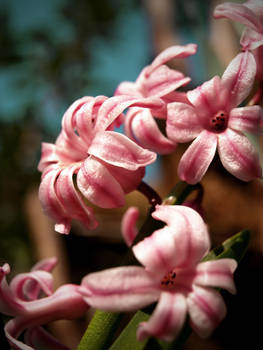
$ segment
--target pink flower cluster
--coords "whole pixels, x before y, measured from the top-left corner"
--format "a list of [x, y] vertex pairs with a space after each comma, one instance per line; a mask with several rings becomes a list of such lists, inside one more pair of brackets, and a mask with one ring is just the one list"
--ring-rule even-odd
[[[54, 144], [43, 143], [39, 169], [42, 173], [39, 196], [44, 212], [55, 221], [55, 230], [64, 234], [69, 234], [72, 220], [77, 219], [88, 229], [93, 229], [98, 225], [93, 210], [94, 206], [111, 209], [125, 206], [125, 194], [137, 189], [142, 190], [141, 183], [145, 173], [145, 167], [155, 161], [158, 154], [167, 154], [176, 151], [177, 144], [192, 142], [183, 155], [177, 167], [180, 179], [192, 185], [202, 181], [217, 151], [224, 168], [240, 180], [247, 181], [262, 177], [262, 170], [256, 146], [250, 140], [249, 134], [256, 136], [261, 132], [263, 114], [261, 106], [247, 101], [256, 80], [262, 88], [263, 77], [261, 64], [263, 41], [263, 4], [261, 0], [250, 0], [242, 4], [225, 3], [216, 8], [214, 14], [215, 18], [226, 17], [238, 21], [246, 26], [241, 39], [242, 52], [232, 59], [222, 76], [216, 76], [192, 90], [185, 92], [177, 90], [190, 82], [190, 78], [166, 65], [172, 59], [186, 58], [196, 53], [197, 45], [191, 44], [167, 48], [142, 70], [135, 82], [122, 82], [117, 88], [113, 97], [99, 96], [95, 97], [85, 96], [74, 102], [63, 115], [61, 131]], [[34, 266], [31, 272], [17, 275], [8, 286], [6, 277], [10, 269], [7, 263], [0, 268], [0, 311], [14, 318], [6, 322], [5, 333], [11, 345], [16, 349], [38, 349], [40, 343], [51, 349], [65, 349], [40, 326], [57, 319], [81, 317], [91, 307], [111, 311], [132, 311], [156, 303], [154, 311], [148, 321], [140, 324], [137, 331], [137, 339], [142, 340], [151, 335], [169, 342], [178, 336], [188, 316], [192, 328], [202, 337], [208, 337], [226, 315], [226, 306], [218, 288], [222, 288], [232, 293], [236, 292], [233, 277], [237, 264], [234, 259], [203, 261], [211, 246], [207, 227], [198, 211], [202, 213], [198, 200], [181, 206], [164, 203], [153, 208], [152, 218], [163, 223], [163, 228], [154, 231], [151, 235], [132, 246], [138, 233], [136, 223], [139, 213], [136, 207], [129, 208], [122, 221], [123, 239], [131, 248], [140, 266], [123, 266], [89, 274], [83, 278], [80, 286], [71, 284], [62, 286], [53, 292], [51, 272], [56, 261], [52, 259], [45, 260]], [[156, 119], [162, 119], [165, 125], [165, 134], [160, 131]], [[117, 132], [115, 127], [124, 124], [124, 134]], [[25, 344], [17, 339], [25, 332]]]

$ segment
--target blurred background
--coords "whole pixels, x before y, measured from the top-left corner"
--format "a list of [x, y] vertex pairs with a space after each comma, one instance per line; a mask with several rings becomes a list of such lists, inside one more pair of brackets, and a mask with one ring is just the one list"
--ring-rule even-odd
[[[198, 43], [198, 52], [194, 57], [169, 63], [171, 67], [181, 70], [193, 79], [188, 88], [192, 88], [216, 75], [221, 75], [228, 63], [239, 51], [239, 38], [242, 27], [227, 20], [213, 20], [211, 14], [218, 1], [188, 0], [77, 0], [0, 0], [0, 199], [0, 263], [9, 262], [13, 274], [27, 271], [37, 260], [57, 254], [60, 262], [54, 273], [57, 286], [67, 282], [78, 283], [86, 273], [115, 264], [126, 249], [121, 240], [119, 222], [125, 208], [113, 211], [98, 210], [101, 224], [95, 231], [87, 232], [76, 222], [69, 236], [61, 236], [53, 231], [53, 222], [43, 215], [37, 196], [40, 175], [37, 168], [41, 150], [41, 142], [54, 142], [59, 130], [63, 113], [74, 100], [85, 95], [113, 95], [117, 85], [123, 80], [134, 81], [143, 67], [151, 62], [156, 55], [170, 45], [179, 44]], [[240, 289], [238, 296], [230, 300], [231, 306], [229, 316], [210, 341], [202, 342], [192, 335], [184, 349], [226, 349], [241, 348], [257, 334], [254, 324], [243, 323], [234, 317], [241, 313], [251, 320], [252, 295], [259, 295], [263, 291], [258, 286], [258, 275], [262, 273], [263, 226], [262, 215], [262, 184], [259, 180], [247, 184], [235, 179], [224, 171], [216, 158], [203, 181], [205, 191], [204, 200], [205, 218], [211, 232], [213, 245], [219, 244], [226, 238], [244, 228], [251, 229], [253, 236], [249, 252], [237, 274], [237, 284]], [[181, 144], [175, 154], [159, 158], [158, 163], [147, 169], [146, 179], [162, 196], [166, 195], [178, 180], [176, 173], [178, 161], [187, 146]], [[81, 325], [65, 322], [53, 325], [53, 331], [74, 349], [85, 326], [85, 319]], [[147, 202], [138, 192], [127, 195], [127, 205], [136, 204], [142, 208], [142, 220], [146, 212]], [[240, 338], [240, 348], [235, 344]], [[239, 326], [230, 328], [233, 322]]]

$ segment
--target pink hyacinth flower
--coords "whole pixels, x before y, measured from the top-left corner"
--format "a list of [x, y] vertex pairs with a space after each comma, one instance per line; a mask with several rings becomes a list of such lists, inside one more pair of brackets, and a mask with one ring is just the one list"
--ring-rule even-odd
[[172, 152], [176, 149], [176, 144], [163, 135], [156, 124], [154, 117], [165, 119], [167, 114], [166, 104], [172, 101], [186, 102], [186, 98], [185, 93], [174, 91], [190, 82], [190, 78], [185, 76], [179, 71], [172, 69], [164, 64], [175, 58], [185, 58], [196, 53], [197, 45], [193, 44], [189, 44], [184, 46], [173, 46], [166, 49], [157, 56], [150, 65], [146, 66], [141, 72], [135, 82], [122, 82], [115, 91], [115, 95], [129, 95], [136, 98], [159, 97], [165, 102], [162, 109], [155, 110], [139, 108], [130, 108], [124, 120], [125, 130], [125, 134], [131, 139], [143, 147], [160, 154], [168, 154]]
[[240, 43], [245, 50], [253, 50], [258, 47], [263, 45], [263, 4], [262, 0], [249, 0], [241, 4], [227, 2], [219, 5], [215, 8], [214, 15], [215, 18], [228, 18], [241, 23], [245, 25], [246, 27], [242, 35]]
[[39, 192], [39, 197], [45, 212], [56, 221], [55, 230], [65, 234], [69, 233], [72, 219], [80, 220], [89, 230], [95, 228], [97, 224], [91, 207], [87, 204], [87, 200], [94, 205], [104, 208], [114, 208], [124, 206], [124, 195], [136, 189], [145, 173], [145, 166], [155, 161], [156, 154], [142, 148], [125, 136], [112, 130], [117, 120], [125, 109], [133, 105], [150, 108], [162, 108], [163, 102], [157, 98], [138, 99], [127, 96], [118, 96], [110, 98], [103, 96], [95, 97], [85, 97], [74, 102], [64, 114], [62, 122], [62, 130], [55, 144], [43, 143], [42, 148], [42, 155], [39, 165], [39, 170], [43, 172]]
[[149, 321], [140, 324], [137, 331], [137, 339], [142, 340], [149, 336], [153, 336], [168, 341], [174, 340], [182, 328], [188, 313], [192, 328], [202, 337], [208, 337], [226, 315], [226, 307], [221, 295], [214, 287], [223, 288], [235, 294], [235, 286], [233, 280], [233, 272], [238, 264], [232, 259], [225, 259], [213, 261], [200, 262], [210, 248], [210, 242], [207, 228], [200, 215], [191, 208], [182, 206], [157, 205], [153, 217], [166, 223], [165, 227], [156, 231], [150, 236], [137, 244], [133, 248], [134, 255], [143, 266], [131, 266], [114, 268], [87, 275], [82, 281], [80, 291], [88, 304], [99, 309], [111, 311], [130, 311], [142, 308], [157, 301], [157, 305]]
[[168, 104], [167, 136], [176, 142], [188, 142], [195, 139], [181, 158], [178, 168], [178, 172], [181, 179], [192, 184], [199, 182], [203, 177], [211, 162], [217, 149], [223, 166], [232, 174], [243, 181], [248, 181], [261, 176], [262, 172], [257, 152], [255, 148], [244, 134], [246, 132], [254, 134], [259, 133], [262, 120], [262, 110], [260, 106], [249, 106], [236, 108], [248, 95], [253, 84], [256, 71], [256, 64], [253, 56], [249, 51], [239, 54], [231, 61], [221, 79], [217, 76], [192, 91], [187, 92], [187, 96], [191, 104], [177, 103]]
[[[23, 273], [19, 274], [13, 278], [9, 285], [6, 280], [6, 275], [10, 272], [10, 268], [8, 264], [4, 264], [0, 269], [0, 312], [15, 317], [8, 321], [5, 326], [5, 334], [12, 348], [20, 350], [48, 349], [61, 350], [69, 349], [59, 342], [45, 330], [41, 326], [53, 321], [61, 319], [72, 319], [80, 317], [87, 311], [88, 305], [84, 302], [82, 297], [78, 291], [79, 286], [71, 284], [60, 286], [54, 293], [53, 288], [53, 279], [49, 271], [52, 270], [56, 262], [56, 258], [50, 258], [42, 261], [34, 266], [30, 273]], [[25, 331], [25, 344], [17, 338]], [[46, 295], [40, 298], [40, 293]]]

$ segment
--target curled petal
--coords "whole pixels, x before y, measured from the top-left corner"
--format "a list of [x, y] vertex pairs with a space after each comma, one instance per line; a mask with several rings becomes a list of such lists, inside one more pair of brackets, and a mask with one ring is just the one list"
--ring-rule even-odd
[[261, 107], [257, 105], [253, 106], [249, 106], [237, 108], [232, 109], [229, 116], [228, 126], [233, 129], [244, 132], [251, 132], [257, 134], [261, 132], [261, 126], [263, 118], [263, 112]]
[[156, 160], [156, 154], [139, 146], [124, 135], [117, 133], [113, 131], [109, 131], [105, 132], [98, 132], [93, 140], [91, 147], [89, 149], [89, 154], [90, 154], [110, 164], [115, 166], [124, 168], [128, 170], [134, 171], [141, 167], [145, 167], [146, 165], [150, 164]]
[[221, 4], [216, 7], [213, 15], [214, 15], [215, 18], [228, 18], [241, 23], [247, 26], [256, 31], [262, 31], [263, 29], [262, 23], [261, 23], [260, 19], [256, 16], [254, 12], [245, 5], [241, 4], [230, 3], [226, 2], [226, 3]]
[[157, 205], [155, 210], [152, 215], [156, 219], [165, 222], [170, 231], [170, 235], [174, 237], [175, 247], [174, 267], [183, 266], [190, 266], [199, 262], [208, 251], [210, 247], [210, 240], [207, 228], [201, 216], [194, 210], [188, 207], [181, 205], [180, 206], [174, 205]]
[[27, 273], [21, 273], [15, 276], [12, 280], [10, 284], [10, 288], [17, 299], [23, 302], [36, 299], [35, 295], [30, 293], [31, 290], [24, 290], [27, 284], [28, 283], [33, 282], [34, 289], [38, 285], [38, 293], [40, 289], [47, 295], [51, 295], [53, 292], [53, 278], [51, 274], [47, 271], [43, 271], [37, 270], [39, 271], [34, 271]]
[[169, 47], [163, 51], [157, 56], [149, 67], [147, 73], [147, 74], [151, 74], [153, 70], [162, 65], [175, 58], [184, 58], [192, 55], [196, 53], [197, 49], [197, 45], [195, 44], [188, 44], [183, 46], [177, 45]]
[[226, 104], [226, 109], [229, 110], [234, 107], [238, 106], [248, 95], [253, 85], [256, 72], [256, 63], [252, 53], [248, 51], [239, 54], [230, 62], [223, 75], [221, 80], [223, 95], [224, 95], [223, 99]]
[[186, 299], [182, 294], [176, 293], [162, 292], [156, 308], [155, 309], [149, 321], [147, 322], [140, 323], [137, 332], [137, 339], [141, 341], [150, 336], [156, 337], [166, 341], [171, 341], [176, 338], [183, 326], [186, 318], [187, 310]]
[[146, 272], [144, 268], [137, 266], [130, 266], [126, 267], [120, 267], [109, 269], [88, 275], [82, 280], [80, 289], [79, 290], [86, 302], [91, 306], [102, 310], [111, 311], [128, 311], [135, 310], [150, 304], [157, 300], [159, 295], [159, 291], [153, 283], [151, 276]]
[[217, 145], [217, 135], [204, 130], [200, 134], [192, 143], [185, 152], [182, 157], [179, 163], [178, 168], [178, 173], [180, 178], [185, 181], [191, 184], [194, 184], [200, 181], [206, 172], [215, 154]]
[[263, 30], [261, 33], [257, 32], [252, 29], [248, 28], [246, 28], [243, 32], [240, 41], [240, 43], [245, 50], [253, 50], [257, 49], [261, 46], [263, 45]]
[[219, 292], [210, 288], [205, 288], [194, 286], [193, 288], [193, 292], [188, 295], [187, 300], [188, 310], [190, 318], [190, 322], [191, 326], [198, 335], [203, 338], [208, 338], [214, 330], [219, 324], [226, 315], [226, 307], [222, 297]]
[[240, 134], [230, 129], [223, 133], [219, 135], [218, 148], [219, 155], [223, 165], [231, 174], [244, 181], [249, 181], [256, 178], [260, 178], [262, 175], [262, 170], [260, 164], [259, 158], [257, 152], [255, 148], [246, 136]]
[[102, 208], [113, 208], [122, 207], [124, 204], [124, 192], [120, 185], [103, 164], [101, 164], [98, 160], [88, 157], [84, 162], [81, 167], [77, 175], [77, 185], [82, 194], [91, 202], [96, 205]]
[[136, 225], [139, 215], [139, 211], [137, 207], [129, 207], [128, 209], [123, 216], [121, 223], [121, 232], [123, 237], [125, 241], [128, 246], [131, 246], [134, 240], [138, 233], [138, 229], [137, 229]]
[[123, 95], [119, 96], [115, 96], [108, 99], [103, 103], [99, 109], [95, 126], [95, 131], [99, 132], [107, 129], [122, 112], [129, 107], [134, 106], [157, 109], [162, 108], [164, 104], [160, 98], [135, 98], [132, 96]]
[[138, 88], [136, 83], [125, 81], [121, 83], [120, 83], [114, 93], [114, 96], [123, 95], [127, 95], [135, 97], [133, 98], [139, 97], [143, 97]]
[[233, 274], [237, 266], [237, 262], [233, 259], [218, 259], [220, 260], [208, 261], [198, 264], [196, 271], [196, 275], [193, 281], [193, 283], [206, 287], [216, 287], [225, 289], [229, 291], [230, 293], [235, 294], [236, 290], [233, 278]]
[[59, 175], [56, 181], [56, 193], [61, 203], [63, 203], [64, 210], [68, 213], [68, 217], [79, 220], [83, 225], [89, 229], [94, 229], [98, 224], [95, 219], [93, 209], [87, 206], [87, 205], [83, 200], [80, 194], [75, 187], [73, 178], [74, 174], [79, 171], [80, 165], [78, 164], [74, 164], [63, 169]]
[[174, 151], [177, 145], [162, 134], [157, 125], [149, 110], [145, 109], [137, 110], [136, 113], [133, 113], [133, 118], [129, 120], [129, 124], [131, 128], [131, 132], [134, 138], [138, 144], [144, 148], [148, 149], [159, 154], [168, 154]]
[[43, 171], [49, 165], [57, 163], [59, 160], [58, 156], [56, 152], [56, 147], [54, 144], [48, 143], [42, 143], [41, 157], [40, 161], [38, 165], [38, 169], [39, 171]]
[[12, 291], [9, 287], [6, 280], [6, 275], [10, 273], [10, 266], [7, 264], [2, 265], [4, 266], [0, 266], [0, 312], [5, 314], [14, 316], [15, 315], [24, 312], [24, 308], [19, 301], [14, 296]]
[[175, 102], [168, 104], [167, 110], [167, 119], [166, 130], [168, 137], [172, 140], [176, 142], [188, 142], [194, 139], [201, 131], [203, 129], [199, 119], [193, 107], [184, 103]]

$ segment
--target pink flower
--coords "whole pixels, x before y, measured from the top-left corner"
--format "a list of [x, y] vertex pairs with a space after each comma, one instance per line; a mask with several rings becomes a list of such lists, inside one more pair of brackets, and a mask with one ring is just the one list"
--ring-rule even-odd
[[261, 168], [258, 155], [255, 148], [243, 133], [259, 133], [262, 119], [262, 110], [260, 106], [251, 106], [236, 108], [248, 95], [253, 84], [256, 71], [256, 65], [253, 55], [248, 52], [238, 54], [231, 62], [224, 73], [221, 79], [217, 76], [192, 91], [187, 92], [187, 96], [191, 104], [177, 103], [168, 104], [167, 136], [176, 142], [188, 142], [195, 139], [181, 158], [178, 168], [178, 172], [181, 179], [192, 184], [200, 181], [211, 163], [217, 149], [223, 165], [229, 172], [241, 180], [248, 181], [254, 178], [261, 177]]
[[175, 58], [184, 58], [196, 53], [197, 47], [194, 43], [183, 46], [173, 46], [166, 49], [157, 56], [152, 63], [143, 69], [135, 82], [123, 82], [116, 88], [115, 95], [129, 95], [136, 98], [143, 97], [160, 97], [164, 102], [163, 108], [158, 110], [154, 110], [139, 108], [130, 108], [125, 119], [125, 132], [128, 137], [143, 147], [163, 155], [164, 154], [170, 153], [176, 149], [176, 144], [163, 135], [159, 129], [153, 117], [166, 118], [167, 113], [166, 104], [172, 101], [177, 101], [186, 102], [185, 93], [174, 91], [190, 82], [190, 78], [185, 76], [180, 72], [170, 68], [164, 64]]
[[[0, 269], [0, 312], [15, 317], [6, 323], [5, 328], [5, 334], [11, 346], [15, 349], [27, 350], [34, 349], [43, 349], [43, 346], [48, 349], [68, 349], [64, 345], [60, 344], [56, 339], [44, 330], [41, 326], [53, 321], [61, 319], [72, 319], [80, 317], [87, 311], [88, 306], [83, 300], [78, 291], [79, 286], [71, 284], [63, 285], [53, 292], [53, 282], [52, 275], [48, 272], [51, 271], [56, 263], [56, 258], [50, 258], [41, 261], [32, 268], [31, 272], [18, 274], [8, 285], [5, 276], [10, 272], [10, 268], [8, 264], [4, 264]], [[25, 331], [25, 335], [26, 345], [17, 338]], [[40, 293], [46, 295], [40, 299]]]
[[131, 266], [114, 268], [87, 275], [82, 281], [80, 291], [88, 304], [99, 309], [113, 311], [127, 311], [136, 310], [158, 301], [157, 305], [148, 322], [141, 323], [137, 331], [137, 339], [142, 340], [149, 336], [154, 336], [167, 341], [173, 340], [179, 333], [189, 313], [191, 327], [202, 337], [207, 337], [215, 329], [226, 314], [226, 308], [222, 296], [213, 287], [223, 288], [235, 294], [235, 286], [233, 280], [233, 273], [237, 265], [233, 259], [224, 259], [215, 261], [199, 262], [210, 249], [210, 242], [207, 228], [200, 215], [191, 208], [182, 206], [157, 205], [155, 212], [151, 215], [157, 220], [165, 221], [166, 225], [133, 247], [134, 255], [143, 266]]
[[136, 144], [127, 137], [112, 130], [116, 122], [122, 117], [122, 113], [127, 107], [134, 105], [152, 108], [162, 108], [163, 102], [157, 98], [138, 99], [125, 96], [118, 96], [110, 98], [103, 96], [95, 97], [84, 97], [74, 102], [64, 114], [62, 122], [62, 130], [55, 144], [43, 143], [42, 148], [42, 155], [39, 165], [39, 170], [43, 172], [39, 192], [39, 197], [45, 212], [56, 221], [55, 230], [61, 233], [69, 233], [72, 219], [80, 220], [88, 229], [94, 229], [97, 224], [92, 209], [86, 202], [87, 200], [94, 205], [104, 208], [114, 208], [123, 206], [125, 194], [136, 189], [145, 173], [145, 166], [155, 161], [156, 157], [154, 153], [144, 149]]
[[227, 2], [219, 5], [215, 8], [214, 15], [215, 18], [221, 18], [225, 17], [241, 23], [245, 25], [246, 27], [242, 35], [240, 42], [243, 48], [247, 50], [251, 50], [255, 49], [263, 44], [263, 5], [262, 0], [249, 0], [241, 4]]

